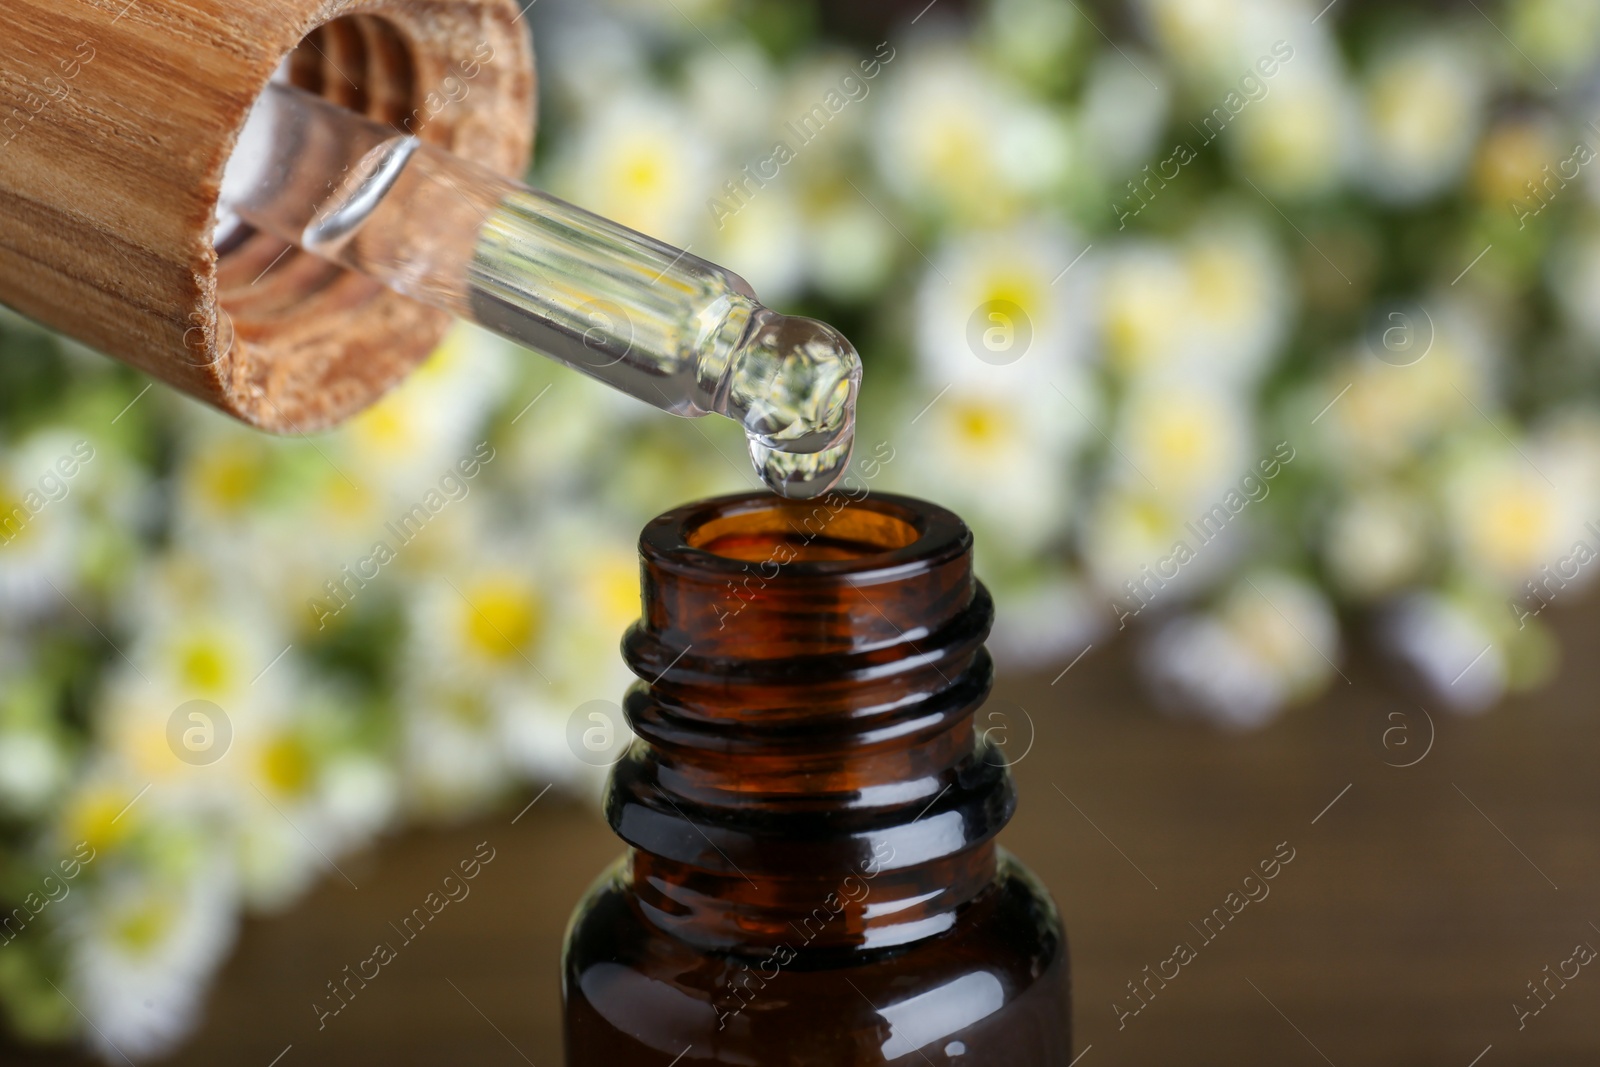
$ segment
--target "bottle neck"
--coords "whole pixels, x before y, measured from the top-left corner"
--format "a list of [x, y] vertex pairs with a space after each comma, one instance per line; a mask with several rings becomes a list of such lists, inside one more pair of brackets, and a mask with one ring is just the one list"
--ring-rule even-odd
[[606, 809], [613, 828], [632, 848], [629, 871], [640, 912], [672, 935], [708, 947], [755, 950], [782, 946], [849, 950], [902, 944], [942, 932], [996, 876], [995, 836], [1010, 816], [1015, 800], [1002, 758], [975, 732], [972, 715], [992, 686], [993, 666], [982, 644], [993, 619], [992, 601], [972, 573], [970, 532], [949, 512], [906, 498], [838, 493], [805, 505], [752, 494], [693, 505], [653, 521], [642, 536], [644, 615], [624, 640], [624, 655], [641, 680], [628, 693], [625, 710], [640, 740], [614, 772]]

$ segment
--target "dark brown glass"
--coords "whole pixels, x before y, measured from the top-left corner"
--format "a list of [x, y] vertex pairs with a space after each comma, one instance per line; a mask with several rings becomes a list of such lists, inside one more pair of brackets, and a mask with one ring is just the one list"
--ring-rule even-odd
[[954, 514], [919, 500], [838, 492], [816, 503], [751, 494], [679, 507], [649, 523], [641, 537], [644, 613], [623, 641], [624, 656], [640, 680], [627, 692], [625, 710], [638, 738], [611, 776], [607, 819], [630, 849], [591, 889], [571, 920], [563, 959], [566, 1053], [569, 1067], [653, 1065], [1069, 1065], [1068, 949], [1058, 915], [1043, 887], [993, 840], [1014, 809], [1014, 793], [1002, 754], [975, 730], [972, 717], [992, 687], [993, 665], [983, 646], [994, 616], [991, 598], [972, 572], [972, 534]]

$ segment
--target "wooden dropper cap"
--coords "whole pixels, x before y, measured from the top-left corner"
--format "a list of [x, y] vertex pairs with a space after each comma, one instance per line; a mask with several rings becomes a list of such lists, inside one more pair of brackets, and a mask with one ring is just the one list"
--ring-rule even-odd
[[8, 39], [7, 69], [0, 78], [0, 301], [68, 336], [116, 357], [255, 426], [278, 432], [307, 432], [331, 426], [373, 402], [426, 357], [449, 324], [449, 317], [263, 235], [251, 234], [217, 251], [214, 241], [221, 178], [247, 114], [273, 73], [285, 64], [291, 82], [513, 177], [526, 167], [533, 132], [535, 81], [527, 27], [515, 0], [4, 0], [0, 29]]

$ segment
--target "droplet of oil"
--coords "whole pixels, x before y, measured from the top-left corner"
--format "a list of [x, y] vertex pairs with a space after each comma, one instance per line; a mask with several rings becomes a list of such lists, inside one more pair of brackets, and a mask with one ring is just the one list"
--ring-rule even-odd
[[750, 456], [766, 486], [775, 493], [793, 499], [809, 499], [822, 494], [834, 486], [847, 470], [854, 444], [853, 426], [840, 434], [835, 443], [819, 451], [803, 453], [781, 451], [766, 444], [759, 436], [751, 435], [748, 439]]
[[781, 495], [802, 500], [824, 493], [840, 479], [849, 463], [854, 435], [855, 406], [861, 377], [861, 359], [849, 341], [829, 325], [810, 319], [786, 316], [761, 307], [753, 315], [733, 358], [721, 412], [739, 420], [745, 428], [752, 460], [765, 485]]

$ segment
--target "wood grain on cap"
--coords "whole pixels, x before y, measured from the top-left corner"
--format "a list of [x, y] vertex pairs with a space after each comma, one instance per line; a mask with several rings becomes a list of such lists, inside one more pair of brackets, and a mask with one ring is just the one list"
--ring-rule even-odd
[[[218, 259], [212, 240], [221, 175], [248, 110], [272, 74], [293, 52], [293, 80], [390, 122], [419, 113], [418, 135], [502, 172], [517, 175], [526, 164], [533, 132], [534, 76], [526, 25], [514, 0], [133, 0], [5, 0], [0, 26], [8, 45], [0, 80], [0, 301], [65, 334], [133, 365], [256, 426], [279, 432], [306, 432], [331, 426], [376, 400], [428, 355], [447, 326], [449, 317], [257, 235]], [[467, 93], [435, 110], [426, 101], [465, 69], [474, 70]]]

